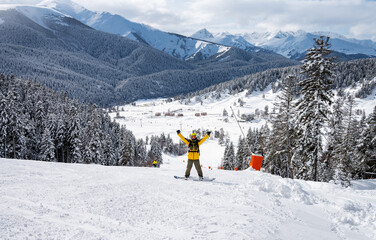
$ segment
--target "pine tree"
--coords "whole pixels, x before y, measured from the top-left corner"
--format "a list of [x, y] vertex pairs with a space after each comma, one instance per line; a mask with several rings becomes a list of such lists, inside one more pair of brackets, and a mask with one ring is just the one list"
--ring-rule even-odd
[[43, 161], [54, 161], [56, 160], [55, 155], [55, 147], [51, 134], [51, 132], [48, 127], [47, 127], [43, 133], [42, 136], [40, 148], [40, 155], [39, 159]]
[[[71, 107], [69, 115], [69, 144], [70, 148], [71, 158], [70, 162], [77, 163], [81, 163], [83, 162], [82, 149], [82, 145], [80, 128], [80, 124], [79, 119], [77, 113], [77, 108], [75, 107]], [[61, 149], [61, 145], [64, 141], [63, 128], [64, 124], [59, 121], [59, 135], [58, 133], [59, 138], [59, 142], [60, 144], [58, 145]]]
[[277, 174], [284, 177], [294, 178], [294, 169], [292, 161], [296, 146], [296, 136], [295, 109], [293, 103], [293, 96], [295, 77], [290, 75], [282, 83], [281, 93], [278, 96], [275, 106], [280, 111], [276, 113], [271, 114], [272, 129], [268, 143], [267, 151], [268, 153], [266, 158], [269, 163], [268, 165], [269, 169], [272, 169], [273, 174]]
[[228, 115], [228, 113], [226, 109], [223, 109], [223, 115], [222, 113], [223, 117], [227, 117]]
[[122, 156], [120, 164], [121, 165], [127, 166], [126, 165], [134, 166], [135, 162], [135, 151], [136, 147], [135, 142], [135, 138], [132, 132], [128, 130], [126, 130], [124, 134], [123, 142], [122, 155]]
[[[41, 139], [41, 136], [45, 128], [45, 125], [46, 113], [42, 99], [42, 98], [39, 94], [37, 97], [37, 102], [35, 108], [35, 115], [36, 131], [36, 135], [37, 139]], [[40, 94], [43, 94], [41, 93], [37, 92]], [[40, 144], [39, 142], [38, 144]]]
[[1, 129], [3, 136], [2, 140], [3, 144], [3, 150], [4, 156], [14, 158], [21, 158], [25, 157], [27, 151], [26, 144], [27, 146], [26, 131], [26, 120], [20, 104], [20, 96], [19, 89], [15, 88], [15, 86], [11, 85], [8, 90], [7, 96], [6, 96], [1, 100], [0, 107], [2, 111], [1, 118]]
[[258, 130], [256, 129], [249, 128], [247, 134], [246, 139], [252, 153], [255, 153], [258, 149]]
[[103, 144], [102, 145], [103, 153], [103, 157], [100, 162], [101, 165], [109, 166], [110, 165], [114, 165], [113, 160], [115, 158], [114, 153], [115, 155], [115, 150], [110, 138], [110, 134], [107, 134], [102, 137], [105, 139], [102, 139]]
[[267, 123], [265, 125], [261, 126], [260, 130], [258, 132], [257, 138], [258, 142], [258, 146], [256, 153], [261, 155], [264, 156], [264, 153], [267, 148], [268, 138], [270, 135], [270, 131], [271, 131]]
[[8, 143], [9, 121], [10, 123], [8, 104], [8, 100], [0, 91], [0, 137], [1, 135], [0, 144], [0, 156], [6, 158], [8, 157], [8, 147], [9, 149]]
[[227, 144], [225, 149], [224, 156], [222, 162], [223, 169], [228, 170], [233, 170], [235, 167], [234, 162], [235, 164], [235, 153], [234, 146], [232, 142], [231, 142]]
[[357, 151], [356, 153], [357, 140], [359, 137], [359, 124], [354, 115], [354, 109], [356, 105], [353, 97], [349, 95], [345, 104], [345, 109], [344, 128], [343, 143], [342, 160], [346, 170], [348, 176], [347, 177], [350, 181], [355, 174], [355, 167], [353, 161], [355, 159], [357, 159]]
[[355, 168], [355, 178], [358, 179], [364, 179], [365, 177], [365, 173], [367, 170], [367, 166], [366, 161], [367, 163], [367, 158], [365, 152], [362, 150], [366, 149], [364, 148], [365, 140], [367, 135], [366, 133], [368, 128], [367, 123], [367, 119], [364, 109], [362, 112], [362, 116], [359, 122], [359, 137], [357, 140], [357, 144], [356, 148], [357, 156], [356, 156], [358, 160], [354, 162]]
[[[66, 121], [64, 108], [62, 106], [60, 110], [59, 108], [59, 115], [56, 124], [55, 147], [56, 145], [56, 157], [59, 162], [67, 162], [66, 155], [65, 157], [66, 153], [67, 138], [72, 137], [72, 126], [68, 126], [66, 125], [72, 124], [76, 124], [75, 128], [79, 129], [79, 123], [77, 123], [75, 118], [72, 116], [72, 112], [70, 111], [69, 115], [69, 119], [70, 120]], [[75, 162], [77, 161], [73, 160], [71, 161]], [[81, 162], [83, 161], [81, 158]]]
[[340, 96], [334, 103], [332, 109], [332, 113], [328, 124], [329, 130], [326, 155], [325, 158], [325, 165], [326, 163], [324, 174], [324, 181], [329, 181], [333, 179], [343, 178], [338, 176], [343, 175], [345, 170], [341, 162], [342, 160], [341, 154], [342, 140], [344, 124], [343, 121], [344, 117], [343, 100]]
[[225, 134], [223, 128], [221, 128], [219, 134], [219, 144], [222, 145], [225, 143], [225, 139], [223, 138], [225, 138]]
[[164, 151], [165, 153], [174, 154], [174, 145], [173, 141], [170, 136], [170, 135], [169, 133], [166, 139], [166, 145]]
[[375, 178], [376, 174], [376, 106], [372, 113], [368, 116], [366, 120], [367, 124], [366, 128], [363, 131], [361, 135], [361, 141], [357, 148], [361, 154], [359, 159], [360, 163], [358, 169], [358, 175], [362, 178]]
[[160, 146], [160, 145], [156, 139], [152, 139], [154, 140], [151, 140], [151, 147], [148, 153], [148, 160], [149, 162], [153, 162], [155, 159], [158, 163], [158, 168], [163, 162], [162, 154], [162, 150]]
[[144, 139], [139, 139], [138, 141], [137, 139], [136, 146], [135, 155], [136, 159], [135, 161], [137, 166], [146, 166], [147, 164], [147, 153], [146, 146], [143, 140]]
[[298, 153], [299, 151], [299, 158], [302, 164], [299, 173], [299, 177], [304, 179], [318, 181], [322, 176], [320, 170], [320, 165], [323, 154], [323, 129], [328, 119], [330, 112], [329, 106], [331, 105], [333, 95], [331, 89], [333, 74], [332, 70], [333, 66], [332, 59], [327, 57], [331, 52], [329, 49], [329, 37], [322, 36], [318, 39], [314, 39], [315, 43], [314, 47], [307, 52], [301, 72], [306, 74], [306, 78], [299, 82], [302, 97], [297, 103], [297, 111], [300, 139]]
[[242, 170], [247, 168], [247, 160], [248, 156], [247, 145], [246, 140], [240, 136], [239, 138], [236, 155], [236, 161], [235, 166], [239, 169], [237, 170]]

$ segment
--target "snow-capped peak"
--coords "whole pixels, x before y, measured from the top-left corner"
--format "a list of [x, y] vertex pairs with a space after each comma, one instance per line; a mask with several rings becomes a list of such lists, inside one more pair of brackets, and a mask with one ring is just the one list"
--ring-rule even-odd
[[60, 12], [54, 9], [49, 8], [45, 7], [24, 6], [23, 6], [16, 6], [15, 9], [36, 23], [45, 28], [49, 29], [47, 25], [45, 23], [46, 18], [50, 17], [57, 18], [66, 17], [67, 15]]
[[214, 38], [213, 34], [209, 32], [206, 28], [204, 28], [200, 30], [191, 35], [191, 37], [199, 39], [207, 40], [208, 39]]
[[86, 9], [78, 4], [77, 4], [70, 0], [44, 0], [38, 4], [36, 5], [39, 7], [44, 7], [56, 10], [60, 12], [62, 12], [69, 15], [73, 17], [76, 17], [76, 15], [85, 11]]

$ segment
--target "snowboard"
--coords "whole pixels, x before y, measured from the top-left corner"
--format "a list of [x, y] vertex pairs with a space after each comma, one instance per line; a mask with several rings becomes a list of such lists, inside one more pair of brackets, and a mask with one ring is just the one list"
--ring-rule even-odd
[[210, 182], [216, 179], [214, 178], [209, 178], [205, 177], [203, 178], [205, 179], [201, 180], [197, 177], [190, 177], [187, 179], [184, 178], [186, 177], [174, 176], [175, 179], [181, 179], [185, 180], [198, 181]]

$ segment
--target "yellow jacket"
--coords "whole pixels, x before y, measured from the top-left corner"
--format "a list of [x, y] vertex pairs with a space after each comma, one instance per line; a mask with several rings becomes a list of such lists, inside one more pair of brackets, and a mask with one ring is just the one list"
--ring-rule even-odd
[[[199, 160], [199, 154], [198, 150], [200, 149], [195, 149], [191, 148], [193, 149], [189, 149], [188, 154], [188, 159], [191, 160]], [[190, 141], [192, 140], [186, 139], [180, 132], [178, 135], [187, 146], [189, 147]], [[199, 146], [209, 138], [209, 135], [205, 135], [202, 139], [198, 141], [198, 146]]]

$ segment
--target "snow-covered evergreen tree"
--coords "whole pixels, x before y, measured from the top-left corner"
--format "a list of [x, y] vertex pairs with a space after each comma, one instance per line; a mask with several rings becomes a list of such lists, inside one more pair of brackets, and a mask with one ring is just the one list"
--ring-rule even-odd
[[171, 154], [175, 154], [174, 152], [175, 150], [173, 149], [175, 149], [173, 141], [171, 138], [171, 137], [169, 133], [166, 139], [166, 145], [164, 149], [164, 152], [167, 153]]
[[223, 117], [227, 117], [228, 115], [228, 113], [226, 109], [223, 109], [223, 115], [222, 113]]
[[[1, 122], [1, 128], [2, 134], [3, 150], [4, 156], [15, 158], [24, 158], [26, 154], [27, 150], [27, 140], [25, 136], [27, 124], [22, 108], [19, 103], [20, 101], [20, 96], [19, 89], [15, 88], [15, 86], [11, 86], [8, 91], [2, 100], [1, 99], [0, 107], [2, 111]], [[10, 80], [15, 80], [11, 78]]]
[[248, 144], [252, 153], [258, 153], [260, 147], [259, 144], [259, 129], [255, 128], [256, 129], [249, 128], [246, 136]]
[[245, 139], [240, 136], [239, 138], [236, 155], [236, 160], [235, 167], [239, 168], [238, 169], [238, 170], [242, 170], [248, 168], [250, 160], [250, 154], [248, 149], [248, 145]]
[[152, 163], [155, 159], [158, 163], [158, 166], [163, 163], [162, 153], [162, 149], [160, 145], [156, 139], [155, 138], [151, 140], [151, 147], [148, 153], [148, 162]]
[[44, 131], [42, 135], [41, 143], [40, 148], [40, 155], [39, 159], [43, 161], [54, 161], [56, 160], [55, 153], [55, 146], [52, 137], [50, 129], [47, 127]]
[[135, 157], [136, 141], [134, 136], [132, 132], [128, 130], [126, 130], [124, 134], [123, 142], [122, 155], [120, 165], [124, 165], [124, 166], [128, 165], [133, 166], [135, 165]]
[[232, 142], [231, 142], [227, 144], [226, 145], [226, 146], [223, 159], [222, 161], [222, 165], [223, 169], [228, 170], [234, 170], [235, 166], [235, 158], [236, 160], [234, 146]]
[[92, 113], [90, 121], [88, 125], [89, 145], [89, 162], [91, 163], [95, 163], [97, 164], [102, 162], [103, 160], [103, 155], [102, 140], [103, 138], [100, 126], [101, 122], [99, 121], [101, 120], [98, 112], [95, 106], [92, 106], [93, 110], [92, 108], [91, 114]]
[[[73, 106], [70, 110], [69, 117], [69, 121], [68, 125], [69, 131], [69, 141], [71, 156], [71, 162], [76, 163], [81, 163], [83, 162], [82, 149], [82, 145], [80, 128], [80, 124], [77, 112], [77, 108]], [[59, 142], [58, 146], [60, 147], [60, 146], [63, 142], [64, 137], [63, 130], [64, 124], [60, 121], [58, 121], [58, 129], [60, 129], [58, 132]]]
[[147, 151], [146, 146], [143, 139], [138, 139], [136, 143], [135, 158], [136, 158], [135, 161], [137, 166], [146, 166], [147, 164]]
[[333, 64], [332, 59], [327, 57], [331, 53], [329, 41], [329, 37], [322, 36], [318, 39], [314, 39], [315, 43], [313, 48], [308, 50], [302, 68], [302, 72], [306, 74], [306, 78], [299, 82], [301, 89], [301, 98], [296, 104], [297, 111], [300, 140], [298, 144], [298, 148], [299, 160], [301, 165], [299, 170], [298, 177], [304, 179], [318, 181], [323, 178], [320, 165], [323, 154], [323, 138], [324, 134], [323, 130], [329, 117], [330, 111], [329, 106], [331, 106], [333, 94], [331, 90], [333, 74]]
[[342, 139], [344, 123], [343, 122], [344, 116], [343, 101], [342, 97], [337, 98], [332, 107], [332, 113], [328, 125], [329, 131], [327, 145], [327, 149], [325, 159], [325, 164], [324, 177], [324, 181], [329, 181], [333, 179], [340, 179], [339, 175], [343, 175], [343, 170], [344, 172], [343, 166], [340, 162], [342, 161], [341, 154]]
[[357, 145], [357, 141], [359, 138], [360, 131], [358, 122], [354, 115], [354, 111], [356, 104], [353, 96], [348, 96], [345, 102], [345, 111], [344, 124], [343, 143], [342, 160], [346, 170], [349, 180], [355, 175], [355, 167], [353, 164], [353, 159], [357, 159], [357, 151], [356, 147]]
[[297, 137], [296, 132], [295, 109], [293, 102], [293, 94], [295, 82], [295, 76], [288, 76], [282, 83], [281, 93], [278, 96], [275, 106], [280, 112], [272, 114], [271, 123], [272, 121], [272, 129], [267, 146], [267, 160], [269, 162], [269, 168], [273, 169], [272, 172], [281, 176], [284, 177], [294, 178], [294, 168], [292, 160], [296, 147]]
[[376, 174], [376, 106], [373, 111], [366, 120], [367, 124], [362, 133], [360, 138], [361, 140], [358, 146], [358, 150], [360, 154], [360, 159], [358, 159], [359, 163], [357, 171], [358, 176], [362, 178], [375, 178]]

